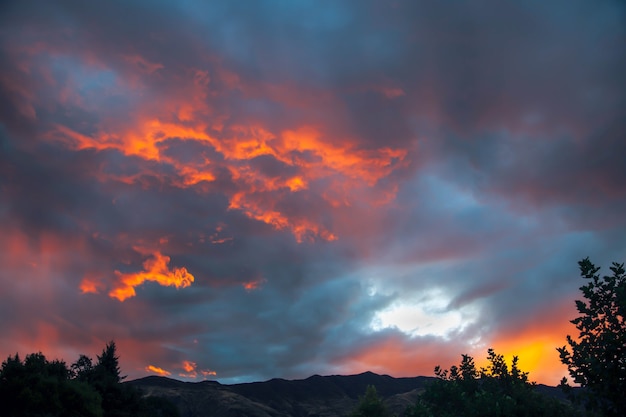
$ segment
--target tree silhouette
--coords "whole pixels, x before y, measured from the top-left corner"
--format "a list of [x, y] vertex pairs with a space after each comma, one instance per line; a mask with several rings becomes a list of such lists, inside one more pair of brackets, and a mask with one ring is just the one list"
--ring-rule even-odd
[[164, 398], [153, 397], [143, 398], [140, 392], [131, 386], [121, 384], [119, 363], [115, 343], [111, 342], [106, 345], [95, 366], [89, 357], [82, 355], [68, 368], [65, 362], [58, 360], [48, 361], [42, 353], [28, 354], [23, 362], [17, 354], [6, 359], [0, 368], [0, 416], [5, 417], [63, 417], [67, 416], [94, 417], [175, 417], [179, 415], [175, 406]]
[[[626, 342], [626, 278], [624, 265], [613, 262], [610, 268], [612, 275], [600, 278], [598, 274], [600, 268], [595, 266], [588, 257], [578, 262], [582, 278], [590, 281], [580, 288], [586, 301], [576, 300], [576, 308], [581, 315], [571, 321], [579, 331], [578, 341], [568, 335], [567, 339], [570, 349], [565, 346], [557, 348], [562, 362], [566, 365], [574, 382], [586, 387], [585, 402], [589, 408], [599, 410], [607, 416], [626, 416]], [[566, 385], [565, 377], [562, 383]]]
[[119, 358], [116, 351], [116, 346], [114, 341], [110, 341], [105, 347], [101, 355], [97, 356], [98, 361], [95, 367], [96, 373], [101, 373], [116, 383], [120, 383], [125, 377], [120, 376]]
[[535, 390], [535, 384], [528, 381], [528, 373], [520, 370], [517, 357], [513, 358], [510, 368], [502, 355], [496, 353], [490, 348], [487, 356], [488, 366], [477, 370], [473, 357], [463, 354], [459, 366], [454, 365], [448, 370], [437, 366], [435, 370], [436, 380], [428, 384], [414, 406], [408, 408], [405, 412], [405, 417], [485, 417], [524, 416], [533, 417], [544, 416], [548, 417], [565, 416], [569, 417], [578, 415], [578, 411], [570, 406], [555, 399], [546, 397]]
[[91, 358], [83, 354], [80, 354], [79, 359], [71, 365], [70, 369], [70, 373], [71, 377], [84, 381], [89, 381], [90, 378], [93, 372], [93, 363]]
[[68, 379], [69, 370], [64, 362], [58, 360], [48, 361], [42, 353], [34, 353], [26, 356], [23, 363], [17, 354], [13, 357], [9, 356], [2, 364], [0, 371], [0, 403], [2, 407], [0, 414], [7, 417], [40, 416], [63, 416], [68, 415], [90, 417], [102, 417], [101, 398], [94, 388], [81, 381]]

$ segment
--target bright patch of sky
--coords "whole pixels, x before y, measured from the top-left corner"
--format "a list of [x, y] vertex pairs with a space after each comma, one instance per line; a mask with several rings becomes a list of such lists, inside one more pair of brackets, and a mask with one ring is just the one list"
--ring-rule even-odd
[[418, 299], [397, 300], [388, 307], [376, 313], [370, 325], [373, 331], [378, 331], [388, 328], [395, 328], [410, 336], [425, 336], [430, 335], [445, 337], [451, 333], [460, 331], [477, 320], [478, 314], [477, 306], [469, 305], [457, 310], [451, 310], [447, 308], [451, 300], [441, 290], [431, 290]]

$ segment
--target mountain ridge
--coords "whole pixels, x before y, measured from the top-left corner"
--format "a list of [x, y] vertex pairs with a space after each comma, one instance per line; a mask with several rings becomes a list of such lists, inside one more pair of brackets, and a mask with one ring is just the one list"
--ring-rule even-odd
[[[379, 395], [391, 411], [399, 415], [410, 405], [414, 403], [427, 382], [437, 378], [424, 376], [394, 378], [388, 375], [381, 375], [368, 371], [359, 374], [351, 375], [313, 375], [307, 378], [290, 380], [277, 378], [264, 381], [230, 384], [223, 384], [217, 381], [190, 382], [159, 376], [150, 376], [125, 382], [139, 389], [147, 396], [155, 395], [165, 397], [177, 406], [182, 417], [202, 417], [206, 416], [225, 417], [324, 417], [347, 415], [356, 406], [368, 385], [375, 386]], [[547, 395], [563, 398], [560, 388], [537, 384], [538, 390]]]

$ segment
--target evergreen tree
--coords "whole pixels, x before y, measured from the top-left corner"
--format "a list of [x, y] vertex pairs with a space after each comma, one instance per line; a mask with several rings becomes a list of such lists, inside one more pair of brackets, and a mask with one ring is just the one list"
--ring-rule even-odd
[[[567, 339], [570, 349], [565, 346], [558, 348], [561, 360], [568, 368], [570, 375], [575, 382], [586, 388], [585, 402], [590, 408], [599, 410], [607, 416], [626, 416], [626, 342], [626, 279], [624, 264], [613, 263], [610, 268], [612, 275], [600, 278], [598, 274], [600, 268], [596, 266], [586, 257], [578, 263], [582, 278], [589, 281], [580, 288], [586, 301], [576, 300], [576, 306], [580, 316], [571, 321], [579, 331], [578, 341], [568, 335]], [[563, 385], [567, 385], [564, 378]]]
[[95, 371], [115, 383], [119, 383], [126, 378], [120, 376], [119, 358], [116, 351], [116, 345], [114, 341], [110, 341], [105, 347], [101, 355], [97, 356], [98, 361], [95, 367]]

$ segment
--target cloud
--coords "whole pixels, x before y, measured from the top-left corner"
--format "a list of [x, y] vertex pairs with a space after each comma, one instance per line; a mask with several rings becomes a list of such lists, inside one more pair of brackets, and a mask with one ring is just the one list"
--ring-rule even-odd
[[196, 362], [187, 361], [183, 361], [182, 366], [181, 364], [183, 372], [177, 374], [181, 377], [195, 379], [202, 375], [203, 378], [214, 377], [218, 374], [214, 371], [208, 370], [198, 370]]
[[172, 373], [163, 369], [152, 365], [148, 365], [145, 369], [147, 372], [154, 373], [160, 376], [170, 376], [171, 374]]
[[0, 17], [0, 176], [0, 323], [6, 334], [0, 341], [0, 354], [40, 351], [70, 361], [80, 353], [95, 354], [112, 338], [120, 349], [122, 367], [131, 378], [146, 375], [148, 365], [191, 380], [215, 376], [223, 383], [370, 370], [397, 375], [432, 374], [433, 366], [457, 364], [462, 352], [481, 357], [490, 345], [508, 355], [518, 353], [541, 382], [559, 382], [558, 354], [552, 348], [563, 343], [578, 287], [576, 261], [588, 255], [601, 266], [625, 257], [626, 172], [623, 166], [625, 59], [620, 48], [625, 37], [623, 4], [614, 0], [591, 5], [583, 1], [464, 4], [450, 6], [420, 1], [327, 3], [190, 2], [167, 4], [138, 1], [90, 4], [70, 0], [51, 3], [33, 0], [6, 5]]
[[[169, 266], [170, 258], [159, 253], [155, 252], [143, 263], [144, 271], [133, 273], [123, 273], [119, 271], [115, 270], [116, 282], [108, 295], [121, 301], [136, 295], [135, 287], [140, 285], [147, 281], [155, 282], [163, 286], [173, 286], [177, 288], [184, 288], [190, 286], [196, 278], [183, 267], [177, 267], [170, 270]], [[82, 281], [81, 287], [84, 285], [91, 289], [93, 284], [88, 281]]]

